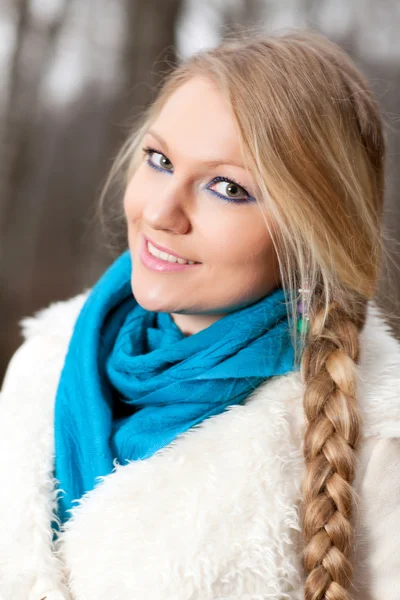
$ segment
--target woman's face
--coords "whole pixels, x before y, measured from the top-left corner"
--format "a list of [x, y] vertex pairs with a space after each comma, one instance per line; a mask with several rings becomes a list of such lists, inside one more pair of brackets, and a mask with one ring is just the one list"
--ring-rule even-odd
[[[149, 148], [143, 154], [143, 160], [128, 184], [124, 199], [124, 207], [127, 221], [129, 246], [132, 258], [132, 291], [138, 303], [147, 310], [170, 313], [174, 321], [186, 335], [196, 333], [230, 312], [251, 304], [265, 296], [279, 285], [279, 270], [275, 252], [259, 207], [254, 198], [255, 186], [250, 173], [244, 167], [239, 142], [239, 132], [229, 106], [217, 89], [206, 79], [196, 77], [181, 86], [169, 99], [145, 136], [143, 146]], [[166, 248], [170, 253], [199, 264], [183, 266], [148, 257], [144, 235], [156, 245]], [[165, 270], [172, 265], [175, 270]]]

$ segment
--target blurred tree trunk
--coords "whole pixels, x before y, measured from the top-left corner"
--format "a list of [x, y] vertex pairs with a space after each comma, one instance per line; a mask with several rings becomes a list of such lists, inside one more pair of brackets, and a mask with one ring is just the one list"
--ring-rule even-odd
[[183, 4], [183, 0], [171, 0], [161, 3], [157, 0], [146, 0], [146, 2], [127, 2], [126, 8], [130, 34], [128, 38], [124, 56], [125, 64], [125, 70], [128, 76], [127, 89], [132, 93], [133, 97], [128, 94], [121, 99], [125, 107], [121, 109], [123, 114], [129, 114], [133, 106], [143, 108], [154, 98], [155, 88], [158, 84], [162, 75], [166, 70], [166, 64], [175, 65], [176, 61], [175, 38], [175, 27]]
[[29, 12], [29, 0], [18, 0], [14, 6], [16, 17], [16, 33], [14, 49], [11, 60], [9, 84], [4, 119], [2, 147], [1, 197], [0, 208], [0, 329], [2, 333], [2, 343], [0, 359], [0, 378], [9, 353], [18, 343], [16, 320], [21, 316], [21, 310], [31, 307], [30, 272], [33, 266], [32, 243], [38, 232], [37, 215], [40, 209], [40, 198], [35, 198], [35, 206], [33, 202], [34, 196], [21, 198], [21, 192], [25, 182], [29, 181], [31, 168], [30, 147], [32, 139], [34, 116], [38, 106], [38, 94], [42, 78], [54, 49], [58, 34], [64, 23], [67, 5], [45, 31], [37, 32], [33, 30]]

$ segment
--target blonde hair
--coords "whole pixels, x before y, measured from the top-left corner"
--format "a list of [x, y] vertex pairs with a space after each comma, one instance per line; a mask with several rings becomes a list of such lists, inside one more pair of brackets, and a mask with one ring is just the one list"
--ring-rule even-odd
[[[348, 600], [351, 582], [353, 533], [351, 522], [356, 445], [360, 437], [361, 424], [356, 401], [356, 365], [359, 358], [359, 334], [365, 322], [367, 302], [375, 292], [384, 248], [382, 233], [385, 146], [379, 110], [366, 81], [345, 52], [322, 35], [310, 31], [292, 30], [282, 35], [239, 37], [223, 41], [218, 47], [199, 52], [168, 74], [154, 102], [145, 113], [141, 126], [126, 141], [110, 173], [103, 196], [111, 181], [123, 171], [127, 184], [141, 159], [142, 137], [171, 94], [190, 78], [200, 76], [210, 79], [228, 99], [239, 127], [243, 156], [257, 186], [257, 198], [278, 256], [282, 285], [286, 297], [295, 354], [295, 366], [300, 364], [302, 378], [305, 384], [304, 409], [307, 422], [304, 441], [306, 472], [301, 520], [304, 540], [305, 600]], [[305, 287], [311, 290], [306, 308], [310, 317], [310, 330], [296, 329], [297, 289]]]

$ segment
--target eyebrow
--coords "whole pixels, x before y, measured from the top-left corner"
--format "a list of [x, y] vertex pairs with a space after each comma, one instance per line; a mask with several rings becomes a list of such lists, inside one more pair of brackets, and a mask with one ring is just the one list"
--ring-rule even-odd
[[[244, 165], [242, 163], [231, 160], [218, 159], [216, 160], [202, 161], [210, 168], [224, 164], [229, 165], [235, 166], [240, 168], [245, 169]], [[150, 134], [162, 144], [167, 150], [169, 152], [167, 143], [160, 135], [150, 128], [146, 133]]]

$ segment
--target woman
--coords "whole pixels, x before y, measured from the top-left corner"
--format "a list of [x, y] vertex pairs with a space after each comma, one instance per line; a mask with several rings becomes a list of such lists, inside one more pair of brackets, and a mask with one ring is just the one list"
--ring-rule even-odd
[[382, 232], [384, 144], [378, 108], [361, 74], [337, 46], [315, 33], [293, 31], [283, 36], [232, 40], [189, 59], [168, 77], [138, 131], [127, 141], [110, 176], [125, 175], [124, 207], [129, 249], [116, 260], [90, 292], [51, 306], [23, 323], [26, 340], [13, 357], [5, 379], [0, 406], [0, 471], [4, 484], [1, 495], [0, 590], [4, 600], [74, 599], [247, 600], [265, 599], [394, 600], [400, 599], [400, 476], [400, 410], [400, 346], [372, 298], [376, 288], [383, 247]]

